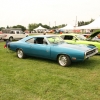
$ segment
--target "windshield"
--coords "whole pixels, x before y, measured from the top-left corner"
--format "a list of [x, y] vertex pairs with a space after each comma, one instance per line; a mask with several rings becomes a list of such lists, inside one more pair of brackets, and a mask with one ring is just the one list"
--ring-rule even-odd
[[47, 41], [48, 40], [50, 44], [61, 44], [66, 42], [60, 37], [58, 36], [50, 36], [52, 37], [47, 37]]
[[86, 40], [86, 36], [85, 38], [84, 36], [80, 34], [76, 36], [78, 37], [76, 38], [79, 38], [81, 40]]

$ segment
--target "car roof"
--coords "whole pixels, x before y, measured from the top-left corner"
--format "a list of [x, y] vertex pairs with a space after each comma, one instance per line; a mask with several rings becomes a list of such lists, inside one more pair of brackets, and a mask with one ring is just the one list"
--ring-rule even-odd
[[42, 38], [45, 37], [58, 36], [56, 35], [32, 35], [27, 37], [26, 37], [20, 40], [21, 41], [25, 41], [31, 38], [38, 37]]
[[31, 37], [47, 37], [54, 36], [58, 36], [56, 35], [34, 35], [32, 36], [28, 36]]

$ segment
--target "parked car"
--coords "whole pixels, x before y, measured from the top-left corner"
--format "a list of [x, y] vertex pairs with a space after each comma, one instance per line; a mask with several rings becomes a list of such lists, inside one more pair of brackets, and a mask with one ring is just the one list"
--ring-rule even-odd
[[2, 40], [6, 41], [7, 40], [11, 41], [16, 40], [22, 39], [23, 38], [29, 36], [29, 34], [23, 32], [23, 31], [15, 29], [5, 29], [3, 30], [2, 31], [2, 35], [1, 33], [2, 37]]
[[96, 41], [100, 42], [100, 31], [98, 31], [90, 35], [87, 39], [88, 40]]
[[83, 34], [80, 34], [87, 38], [90, 37], [91, 34], [85, 34], [87, 33]]
[[0, 41], [2, 38], [2, 34], [0, 34]]
[[2, 31], [0, 31], [0, 41], [2, 38]]
[[96, 47], [92, 46], [81, 45], [69, 44], [64, 41], [63, 40], [61, 37], [54, 35], [39, 35], [35, 36], [29, 36], [22, 39], [18, 41], [12, 42], [9, 43], [8, 48], [13, 51], [17, 52], [18, 59], [19, 58], [23, 58], [28, 55], [28, 56], [32, 56], [44, 58], [48, 59], [57, 60], [60, 65], [63, 66], [68, 66], [72, 63], [70, 62], [84, 61], [86, 59], [91, 58], [89, 57], [93, 56], [98, 53], [98, 51]]
[[[97, 36], [96, 36], [90, 40], [94, 41], [99, 41], [100, 43], [100, 39], [98, 34]], [[91, 34], [80, 34], [82, 35], [88, 39], [89, 38]]]
[[68, 43], [77, 44], [83, 44], [96, 46], [98, 48], [98, 52], [100, 55], [100, 42], [98, 41], [91, 40], [96, 36], [96, 35], [100, 33], [100, 31], [98, 31], [92, 34], [87, 38], [85, 37], [81, 34], [73, 33], [61, 34], [59, 35], [62, 39]]

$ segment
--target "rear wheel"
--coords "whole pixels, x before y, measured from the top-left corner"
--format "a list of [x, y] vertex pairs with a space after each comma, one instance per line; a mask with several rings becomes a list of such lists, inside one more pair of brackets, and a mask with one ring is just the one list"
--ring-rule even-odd
[[25, 58], [25, 55], [21, 49], [19, 49], [18, 48], [17, 53], [18, 58], [22, 58], [20, 59]]
[[13, 41], [13, 37], [9, 37], [9, 41]]
[[61, 66], [66, 67], [64, 66], [69, 66], [71, 64], [71, 60], [70, 60], [69, 56], [62, 54], [58, 56], [58, 62]]

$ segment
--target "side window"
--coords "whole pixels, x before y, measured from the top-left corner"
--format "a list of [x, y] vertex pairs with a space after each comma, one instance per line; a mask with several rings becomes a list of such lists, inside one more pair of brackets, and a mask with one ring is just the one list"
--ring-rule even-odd
[[46, 40], [47, 39], [43, 39], [43, 44], [47, 44], [46, 45], [48, 44]]
[[43, 39], [45, 38], [36, 38], [35, 43], [38, 44], [43, 44]]
[[47, 44], [47, 41], [43, 38], [32, 38], [28, 40], [25, 42], [36, 44]]
[[20, 31], [20, 34], [26, 34], [22, 31]]
[[33, 38], [30, 39], [25, 42], [31, 43], [34, 43], [35, 39]]
[[50, 44], [52, 44], [59, 43], [60, 39], [63, 40], [59, 37], [48, 37], [48, 40]]
[[12, 34], [15, 34], [15, 32], [13, 31], [9, 32]]
[[67, 35], [64, 37], [64, 40], [72, 40], [73, 38], [73, 36]]
[[17, 34], [19, 34], [19, 31], [16, 31]]
[[59, 36], [63, 39], [64, 39], [65, 35], [63, 35]]

